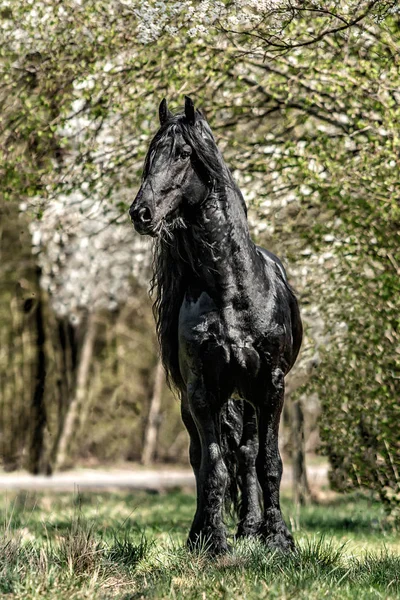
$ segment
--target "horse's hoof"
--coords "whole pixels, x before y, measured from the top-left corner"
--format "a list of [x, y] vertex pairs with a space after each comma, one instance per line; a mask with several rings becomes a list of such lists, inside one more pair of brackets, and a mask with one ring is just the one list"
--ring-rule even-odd
[[225, 543], [226, 544], [213, 544], [208, 548], [207, 549], [207, 554], [212, 557], [214, 557], [224, 555], [230, 552], [231, 552], [232, 548], [229, 544]]
[[284, 553], [288, 553], [296, 551], [295, 544], [293, 538], [289, 532], [285, 533], [281, 532], [282, 533], [274, 533], [267, 536], [263, 538], [266, 546], [272, 550], [277, 550]]
[[248, 538], [257, 537], [260, 535], [260, 529], [262, 524], [260, 521], [254, 522], [248, 522], [244, 521], [238, 525], [238, 529], [236, 535], [236, 539]]
[[211, 556], [217, 556], [222, 555], [227, 553], [231, 550], [231, 546], [227, 543], [226, 538], [219, 536], [215, 536], [211, 534], [205, 535], [199, 534], [194, 535], [196, 536], [189, 536], [187, 541], [187, 545], [188, 549], [192, 552], [203, 552]]
[[260, 536], [268, 548], [275, 550], [279, 550], [286, 553], [291, 552], [295, 550], [295, 544], [292, 536], [282, 518], [280, 511], [276, 510], [271, 510], [269, 514], [267, 513], [266, 518], [260, 528]]

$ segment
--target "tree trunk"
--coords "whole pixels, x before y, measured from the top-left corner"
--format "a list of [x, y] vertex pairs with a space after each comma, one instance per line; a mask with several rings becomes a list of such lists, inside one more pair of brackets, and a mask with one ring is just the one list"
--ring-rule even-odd
[[303, 505], [309, 503], [312, 497], [308, 482], [305, 459], [305, 442], [304, 417], [302, 404], [300, 400], [297, 400], [292, 403], [292, 417], [291, 421], [292, 437], [292, 459], [293, 481], [293, 494], [295, 503]]
[[148, 465], [152, 463], [155, 455], [157, 437], [160, 415], [162, 389], [164, 378], [164, 372], [161, 359], [159, 359], [155, 371], [155, 376], [153, 390], [145, 432], [141, 461], [143, 465]]
[[53, 349], [57, 372], [57, 379], [56, 384], [57, 390], [55, 402], [57, 402], [57, 429], [51, 452], [51, 464], [54, 466], [65, 424], [65, 420], [68, 413], [69, 403], [75, 393], [77, 376], [77, 343], [76, 336], [72, 327], [65, 317], [59, 318], [55, 317], [51, 325], [58, 334], [57, 336], [53, 336]]
[[[28, 467], [29, 472], [36, 475], [42, 472], [47, 472], [47, 467], [43, 464], [44, 444], [44, 432], [47, 419], [44, 398], [46, 375], [45, 334], [43, 310], [43, 303], [40, 291], [40, 287], [38, 287], [38, 297], [34, 315], [36, 327], [36, 379], [34, 391], [32, 398], [30, 415], [31, 423], [31, 434], [29, 442]], [[38, 267], [37, 272], [38, 281], [40, 278], [40, 270]]]
[[58, 447], [55, 452], [54, 469], [58, 470], [63, 468], [65, 464], [74, 434], [77, 429], [77, 422], [79, 418], [82, 404], [84, 400], [91, 363], [97, 327], [94, 315], [90, 313], [88, 317], [87, 325], [85, 335], [83, 340], [80, 358], [77, 369], [76, 386], [74, 395], [68, 407], [63, 424], [59, 439]]

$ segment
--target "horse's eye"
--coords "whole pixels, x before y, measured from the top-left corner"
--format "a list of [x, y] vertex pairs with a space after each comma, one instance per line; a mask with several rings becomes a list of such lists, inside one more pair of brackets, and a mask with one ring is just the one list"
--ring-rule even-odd
[[180, 150], [178, 156], [180, 159], [184, 160], [190, 157], [192, 151], [190, 146], [188, 145], [184, 145]]

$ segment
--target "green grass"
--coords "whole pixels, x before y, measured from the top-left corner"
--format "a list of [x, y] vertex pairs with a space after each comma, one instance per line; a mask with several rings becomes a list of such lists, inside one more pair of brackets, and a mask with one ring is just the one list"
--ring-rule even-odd
[[164, 495], [140, 493], [88, 493], [73, 496], [68, 494], [38, 494], [0, 495], [0, 505], [3, 525], [0, 540], [0, 598], [77, 600], [87, 598], [130, 600], [145, 598], [242, 599], [270, 598], [289, 599], [388, 599], [400, 597], [400, 535], [386, 518], [382, 508], [378, 503], [360, 495], [337, 497], [328, 504], [301, 508], [299, 513], [287, 499], [283, 503], [286, 519], [292, 525], [298, 548], [295, 554], [287, 556], [267, 551], [259, 542], [234, 542], [232, 554], [216, 559], [209, 559], [204, 551], [191, 555], [183, 546], [194, 511], [194, 498], [192, 494], [175, 491]]

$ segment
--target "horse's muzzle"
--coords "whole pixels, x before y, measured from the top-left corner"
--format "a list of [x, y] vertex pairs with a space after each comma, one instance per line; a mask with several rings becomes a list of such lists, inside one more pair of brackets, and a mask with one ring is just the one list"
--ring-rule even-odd
[[137, 232], [142, 235], [154, 235], [154, 227], [153, 220], [150, 208], [146, 206], [136, 206], [135, 204], [130, 207], [129, 213], [133, 224]]

